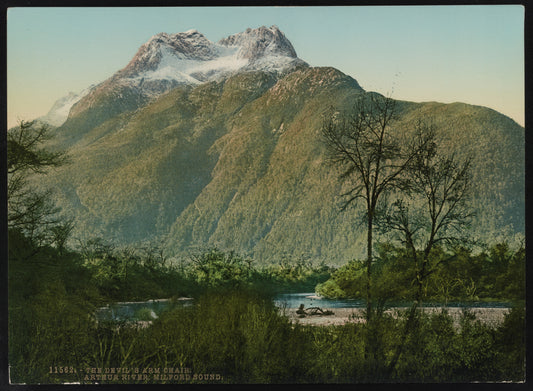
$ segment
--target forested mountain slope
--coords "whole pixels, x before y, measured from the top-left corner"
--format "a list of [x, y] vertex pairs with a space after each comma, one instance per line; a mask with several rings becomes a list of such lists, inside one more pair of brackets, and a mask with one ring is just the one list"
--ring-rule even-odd
[[[71, 163], [45, 179], [57, 189], [58, 202], [66, 214], [76, 216], [74, 236], [83, 237], [98, 235], [124, 243], [164, 237], [169, 253], [183, 256], [196, 247], [216, 246], [236, 251], [266, 262], [285, 256], [302, 257], [339, 263], [364, 252], [363, 208], [359, 206], [340, 213], [338, 171], [327, 163], [320, 131], [324, 114], [329, 107], [347, 111], [359, 95], [366, 93], [354, 79], [333, 68], [315, 68], [301, 66], [282, 73], [251, 70], [197, 85], [178, 86], [144, 106], [117, 109], [118, 114], [107, 117], [94, 126], [72, 113], [68, 121], [57, 130], [57, 144], [70, 148]], [[418, 119], [433, 123], [446, 147], [460, 155], [474, 154], [472, 175], [475, 190], [472, 205], [477, 215], [471, 228], [471, 237], [491, 241], [502, 235], [511, 236], [524, 230], [524, 129], [508, 118], [490, 109], [463, 104], [417, 103], [398, 101], [399, 120], [394, 130], [409, 135]], [[77, 120], [84, 123], [83, 129], [77, 128]]]

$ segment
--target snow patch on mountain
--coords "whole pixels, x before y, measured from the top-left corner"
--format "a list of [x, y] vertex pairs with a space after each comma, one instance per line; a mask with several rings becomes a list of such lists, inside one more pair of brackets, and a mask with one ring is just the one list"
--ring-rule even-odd
[[214, 80], [240, 71], [257, 70], [276, 72], [284, 71], [296, 65], [308, 65], [297, 57], [296, 53], [288, 40], [275, 25], [270, 28], [262, 27], [255, 29], [248, 29], [242, 33], [233, 35], [216, 43], [211, 42], [203, 35], [195, 30], [174, 34], [161, 33], [154, 36], [145, 44], [141, 47], [136, 55], [128, 65], [117, 76], [138, 85], [143, 82], [160, 80], [173, 81], [179, 84], [196, 84]]
[[247, 59], [240, 59], [235, 56], [237, 49], [218, 48], [217, 52], [218, 56], [212, 59], [206, 60], [183, 58], [183, 56], [174, 52], [168, 47], [163, 47], [159, 53], [160, 57], [158, 65], [155, 69], [151, 69], [141, 73], [132, 79], [137, 81], [146, 80], [174, 80], [181, 83], [198, 84], [211, 79], [215, 76], [238, 70], [249, 64]]
[[127, 66], [99, 85], [88, 89], [79, 94], [71, 94], [57, 102], [52, 109], [43, 120], [57, 126], [63, 124], [69, 116], [72, 106], [74, 115], [94, 105], [99, 96], [107, 95], [120, 100], [126, 91], [129, 97], [135, 96], [136, 102], [146, 102], [180, 85], [194, 85], [223, 78], [240, 72], [253, 71], [262, 71], [276, 73], [284, 72], [299, 66], [309, 66], [305, 62], [298, 58], [292, 44], [276, 26], [268, 28], [263, 26], [256, 29], [249, 28], [244, 32], [232, 35], [215, 43], [196, 30], [173, 34], [161, 33], [155, 35], [142, 45]]
[[71, 92], [67, 95], [57, 100], [49, 111], [46, 115], [38, 118], [37, 120], [47, 123], [54, 126], [61, 126], [65, 122], [68, 117], [71, 107], [76, 103], [88, 94], [94, 87], [94, 85], [92, 85], [78, 93]]

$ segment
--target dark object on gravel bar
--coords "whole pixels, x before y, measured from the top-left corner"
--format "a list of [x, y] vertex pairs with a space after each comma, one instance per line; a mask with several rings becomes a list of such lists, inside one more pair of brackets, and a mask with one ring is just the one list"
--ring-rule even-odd
[[318, 307], [310, 307], [306, 309], [304, 309], [304, 305], [302, 303], [296, 312], [296, 313], [300, 315], [300, 317], [304, 317], [306, 315], [331, 315], [335, 314], [332, 311], [328, 310], [325, 311]]

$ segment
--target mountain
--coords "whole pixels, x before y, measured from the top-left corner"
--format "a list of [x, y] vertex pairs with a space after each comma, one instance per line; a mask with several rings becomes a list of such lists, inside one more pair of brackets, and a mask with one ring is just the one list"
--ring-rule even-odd
[[61, 126], [65, 122], [68, 117], [71, 107], [89, 93], [95, 85], [91, 85], [91, 86], [78, 93], [71, 92], [67, 95], [59, 99], [54, 103], [52, 107], [46, 115], [38, 118], [37, 120], [43, 122], [47, 123], [54, 126]]
[[217, 43], [213, 43], [196, 30], [170, 35], [165, 33], [157, 34], [141, 47], [138, 52], [128, 65], [116, 75], [116, 79], [129, 80], [131, 84], [140, 84], [149, 93], [160, 94], [168, 89], [159, 83], [165, 81], [170, 81], [180, 84], [196, 84], [217, 79], [237, 71], [248, 70], [281, 71], [299, 65], [306, 65], [302, 60], [298, 59], [295, 51], [290, 42], [275, 25], [270, 28], [262, 27], [255, 29], [248, 29], [242, 33], [233, 35], [221, 40]]
[[[56, 130], [58, 147], [69, 148], [71, 163], [46, 176], [42, 185], [57, 189], [57, 202], [66, 214], [75, 217], [74, 237], [81, 239], [97, 235], [123, 243], [134, 243], [145, 240], [163, 240], [170, 255], [185, 256], [195, 249], [215, 246], [251, 256], [261, 262], [274, 262], [284, 257], [301, 257], [339, 264], [364, 253], [364, 225], [361, 218], [364, 209], [360, 204], [345, 212], [340, 211], [340, 186], [336, 169], [326, 164], [325, 149], [320, 134], [323, 113], [331, 106], [347, 111], [357, 97], [372, 93], [364, 91], [355, 79], [329, 67], [310, 67], [297, 58], [291, 44], [277, 28], [248, 30], [212, 44], [196, 31], [171, 35], [159, 34], [144, 45], [125, 68], [94, 89], [72, 107], [68, 120]], [[418, 119], [432, 120], [445, 147], [461, 157], [474, 153], [472, 170], [475, 193], [472, 206], [477, 216], [471, 228], [471, 237], [491, 241], [524, 233], [524, 129], [507, 117], [487, 108], [463, 104], [421, 103], [398, 101], [397, 131], [409, 135]], [[156, 53], [165, 53], [170, 46], [177, 57], [197, 63], [191, 72], [172, 64], [176, 85], [145, 100], [142, 88], [128, 83], [141, 75], [162, 74], [168, 61]], [[231, 69], [213, 65], [227, 56], [248, 61], [244, 67]], [[195, 78], [196, 82], [177, 82], [184, 74]], [[198, 74], [199, 64], [216, 71]]]
[[[66, 126], [70, 128], [76, 128], [79, 134], [121, 113], [141, 107], [161, 95], [180, 85], [196, 85], [225, 77], [238, 72], [258, 70], [274, 73], [282, 73], [300, 66], [308, 66], [305, 62], [298, 58], [292, 44], [276, 26], [268, 28], [248, 29], [242, 33], [233, 35], [214, 43], [210, 41], [202, 34], [195, 30], [173, 34], [161, 33], [154, 36], [147, 42], [141, 46], [136, 54], [127, 66], [102, 83], [93, 87], [72, 105]], [[69, 133], [72, 144], [77, 140], [76, 135]]]

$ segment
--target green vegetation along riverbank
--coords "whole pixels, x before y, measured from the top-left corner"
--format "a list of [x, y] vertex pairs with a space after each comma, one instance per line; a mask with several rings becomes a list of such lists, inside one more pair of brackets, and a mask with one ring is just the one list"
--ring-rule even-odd
[[[353, 322], [322, 327], [294, 323], [276, 308], [272, 300], [274, 293], [290, 291], [309, 291], [309, 287], [325, 282], [335, 273], [333, 269], [296, 262], [287, 262], [262, 269], [255, 268], [254, 263], [236, 255], [210, 250], [179, 265], [173, 265], [143, 250], [129, 252], [95, 243], [78, 252], [62, 250], [49, 246], [36, 247], [21, 234], [13, 230], [9, 234], [9, 357], [11, 381], [15, 383], [181, 383], [185, 382], [262, 383], [394, 382], [519, 381], [524, 379], [524, 322], [525, 312], [520, 302], [496, 325], [480, 321], [474, 312], [466, 311], [457, 317], [445, 312], [426, 313], [419, 311], [402, 346], [401, 359], [390, 368], [390, 358], [398, 348], [407, 318], [401, 314], [393, 316], [385, 310], [377, 313], [371, 324]], [[162, 313], [146, 327], [112, 322], [96, 322], [94, 315], [96, 308], [114, 301], [143, 300], [184, 295], [195, 297], [195, 305], [177, 307]], [[127, 368], [187, 368], [190, 377], [122, 377], [96, 378], [91, 369]], [[213, 374], [219, 377], [197, 377], [193, 374]], [[67, 367], [68, 371], [55, 371]]]

